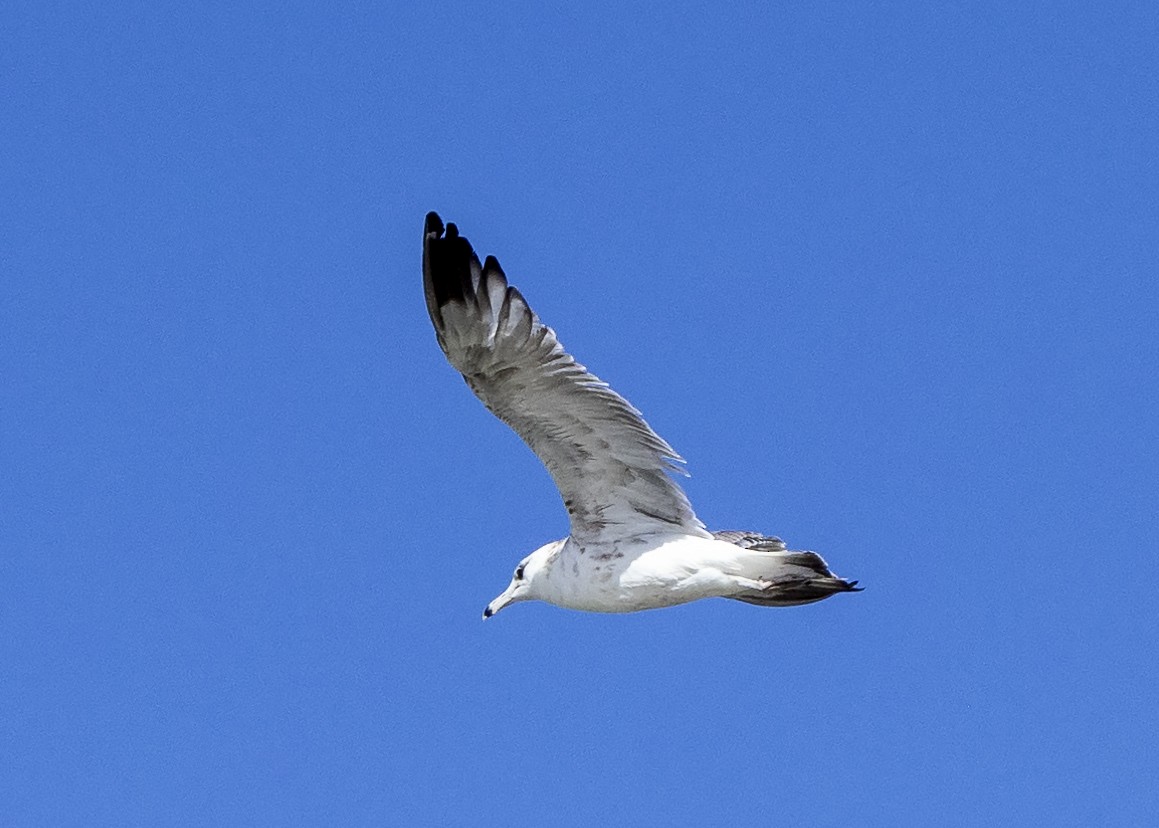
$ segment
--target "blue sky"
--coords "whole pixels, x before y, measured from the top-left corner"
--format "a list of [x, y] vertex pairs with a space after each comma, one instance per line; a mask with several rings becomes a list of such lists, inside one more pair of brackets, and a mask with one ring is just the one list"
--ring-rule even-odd
[[[1159, 821], [1157, 528], [1159, 317], [1158, 21], [1152, 4], [390, 4], [15, 3], [0, 10], [0, 700], [0, 821], [7, 825], [1137, 825]], [[526, 552], [567, 532], [564, 510], [537, 459], [477, 402], [438, 351], [421, 296], [420, 228], [432, 208], [493, 255], [576, 356], [632, 401], [689, 462], [688, 495], [709, 527], [762, 530], [819, 553], [866, 591], [784, 611], [717, 600], [631, 616], [587, 615], [526, 603], [484, 624], [479, 614]]]

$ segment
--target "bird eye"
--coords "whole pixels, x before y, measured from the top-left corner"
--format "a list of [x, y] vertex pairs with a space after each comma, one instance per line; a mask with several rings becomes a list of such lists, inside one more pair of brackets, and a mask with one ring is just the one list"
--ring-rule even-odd
[[520, 564], [515, 571], [514, 576], [515, 580], [522, 580], [524, 575], [525, 566], [524, 564]]

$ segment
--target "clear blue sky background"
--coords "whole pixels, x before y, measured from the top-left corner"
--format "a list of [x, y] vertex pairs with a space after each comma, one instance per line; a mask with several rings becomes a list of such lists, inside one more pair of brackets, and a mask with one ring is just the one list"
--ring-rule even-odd
[[[1157, 488], [1159, 424], [1159, 20], [1153, 3], [262, 4], [55, 3], [7, 2], [0, 13], [0, 824], [16, 826], [181, 825], [1138, 825], [1159, 822]], [[476, 401], [437, 349], [421, 297], [420, 228], [428, 209], [458, 223], [482, 253], [493, 253], [572, 352], [636, 404], [690, 463], [689, 495], [709, 527], [763, 530], [820, 553], [867, 591], [788, 611], [715, 601], [630, 616], [597, 616], [523, 604], [484, 624], [479, 615], [525, 552], [566, 532], [565, 512], [537, 459]]]

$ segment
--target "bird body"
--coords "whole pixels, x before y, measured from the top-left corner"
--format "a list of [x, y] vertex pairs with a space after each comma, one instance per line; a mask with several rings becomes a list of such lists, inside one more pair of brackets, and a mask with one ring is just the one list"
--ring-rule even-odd
[[[603, 613], [619, 613], [672, 606], [710, 597], [727, 597], [764, 605], [791, 606], [815, 601], [853, 586], [829, 573], [822, 559], [813, 552], [788, 552], [777, 538], [767, 538], [770, 549], [745, 549], [725, 540], [675, 533], [645, 535], [618, 539], [593, 550], [568, 537], [538, 548], [524, 563], [521, 577], [513, 577], [511, 595], [505, 593], [488, 607], [487, 618], [518, 595], [518, 600], [541, 600], [564, 608]], [[518, 585], [525, 580], [529, 585], [522, 591]]]
[[817, 553], [788, 550], [780, 539], [750, 532], [708, 532], [671, 474], [680, 470], [681, 457], [644, 422], [640, 413], [565, 351], [550, 328], [542, 324], [518, 290], [510, 286], [497, 260], [490, 256], [481, 264], [468, 241], [430, 212], [424, 228], [423, 269], [427, 306], [441, 349], [483, 403], [521, 436], [544, 463], [561, 493], [571, 523], [570, 536], [542, 546], [518, 564], [508, 588], [486, 607], [485, 619], [516, 601], [537, 600], [576, 610], [616, 613], [671, 606], [709, 597], [724, 597], [764, 606], [789, 606], [813, 602], [842, 591], [856, 591], [856, 584], [834, 576]]
[[548, 545], [542, 554], [543, 558], [531, 588], [531, 596], [570, 609], [610, 613], [627, 612], [674, 605], [725, 593], [730, 585], [730, 576], [725, 573], [727, 551], [720, 542], [682, 534], [653, 534], [619, 539], [597, 549], [590, 549], [570, 538]]

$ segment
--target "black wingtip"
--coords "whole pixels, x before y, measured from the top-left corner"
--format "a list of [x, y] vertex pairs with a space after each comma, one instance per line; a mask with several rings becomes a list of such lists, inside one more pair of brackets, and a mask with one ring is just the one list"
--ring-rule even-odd
[[428, 290], [428, 308], [434, 320], [439, 308], [451, 301], [466, 301], [473, 295], [472, 270], [478, 273], [479, 265], [477, 257], [468, 240], [459, 235], [457, 226], [453, 223], [444, 223], [436, 213], [430, 211], [425, 220], [426, 233], [424, 241], [424, 268]]
[[484, 261], [483, 270], [485, 274], [494, 273], [502, 277], [506, 276], [496, 257], [492, 255], [488, 255]]

